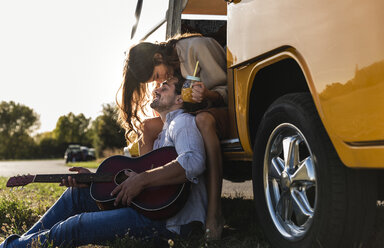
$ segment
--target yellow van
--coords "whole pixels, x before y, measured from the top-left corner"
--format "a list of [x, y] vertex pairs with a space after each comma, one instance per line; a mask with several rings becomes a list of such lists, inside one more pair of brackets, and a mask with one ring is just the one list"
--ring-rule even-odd
[[384, 0], [363, 1], [359, 0], [320, 1], [310, 0], [208, 0], [169, 0], [155, 1], [160, 5], [158, 15], [151, 15], [152, 23], [143, 26], [146, 11], [155, 2], [138, 0], [136, 14], [139, 21], [132, 30], [133, 34], [145, 29], [137, 39], [154, 39], [155, 34], [164, 39], [183, 31], [186, 26], [210, 35], [214, 35], [227, 50], [229, 110], [232, 134], [230, 138], [221, 142], [225, 163], [224, 171], [230, 171], [227, 176], [236, 174], [242, 179], [252, 178], [255, 204], [261, 227], [274, 247], [384, 247], [384, 196], [384, 39]]

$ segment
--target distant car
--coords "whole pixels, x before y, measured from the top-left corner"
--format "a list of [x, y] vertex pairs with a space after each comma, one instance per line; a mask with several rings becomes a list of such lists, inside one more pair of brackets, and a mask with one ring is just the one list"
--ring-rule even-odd
[[86, 147], [85, 153], [86, 151], [85, 157], [87, 162], [88, 161], [95, 160], [96, 158], [96, 152], [94, 148], [88, 148]]
[[87, 161], [95, 160], [96, 159], [95, 150], [94, 148], [89, 148], [85, 146], [75, 145], [69, 145], [65, 152], [64, 157], [66, 163], [70, 162]]

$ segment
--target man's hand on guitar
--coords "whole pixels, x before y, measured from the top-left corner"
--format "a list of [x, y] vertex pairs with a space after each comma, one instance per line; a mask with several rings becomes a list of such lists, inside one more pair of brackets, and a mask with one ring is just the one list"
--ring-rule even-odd
[[[75, 178], [73, 178], [70, 176], [68, 176], [67, 180], [64, 180], [64, 178], [60, 184], [60, 186], [72, 187], [76, 187], [80, 188], [89, 187], [89, 184], [81, 184], [76, 182]], [[91, 171], [85, 168], [81, 167], [73, 167], [68, 169], [70, 170], [68, 171], [75, 171], [79, 173], [77, 174], [82, 174], [91, 173]]]
[[114, 189], [111, 193], [111, 196], [115, 196], [117, 194], [114, 204], [116, 207], [121, 202], [122, 205], [127, 205], [128, 207], [131, 203], [132, 199], [138, 195], [143, 189], [142, 182], [139, 178], [139, 174], [136, 173], [132, 171], [125, 171], [126, 176], [128, 176], [128, 178]]

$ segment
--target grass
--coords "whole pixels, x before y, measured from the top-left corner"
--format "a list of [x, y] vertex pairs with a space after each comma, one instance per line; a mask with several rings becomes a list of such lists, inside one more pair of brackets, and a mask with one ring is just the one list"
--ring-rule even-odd
[[90, 161], [72, 162], [66, 163], [66, 166], [71, 167], [81, 167], [95, 169], [99, 167], [99, 165], [107, 158], [99, 158], [96, 160]]
[[5, 186], [7, 179], [3, 177], [0, 177], [0, 224], [1, 222], [0, 231], [0, 243], [4, 237], [14, 233], [20, 234], [26, 231], [54, 202], [61, 195], [64, 190], [64, 188], [58, 186], [58, 184], [38, 184], [29, 185], [22, 190], [16, 189], [11, 190], [5, 188]]
[[[36, 222], [39, 218], [59, 197], [65, 189], [57, 184], [32, 184], [27, 186], [22, 190], [15, 190], [11, 191], [5, 188], [7, 178], [0, 177], [0, 224], [0, 243], [8, 236], [13, 233], [22, 234]], [[180, 247], [184, 248], [191, 247], [225, 247], [244, 248], [248, 247], [269, 248], [270, 246], [259, 229], [256, 219], [253, 200], [243, 198], [240, 194], [233, 197], [222, 197], [223, 211], [226, 223], [221, 241], [207, 242], [201, 235], [190, 238], [186, 240], [177, 239], [171, 241], [169, 247]], [[95, 246], [93, 245], [83, 246], [83, 248], [96, 247], [112, 247], [116, 248], [137, 247], [154, 247], [149, 243], [143, 243], [138, 240], [127, 237], [116, 241], [106, 246]]]
[[98, 168], [101, 162], [97, 161], [87, 161], [85, 162], [72, 162], [65, 164], [69, 167], [76, 167], [93, 168]]

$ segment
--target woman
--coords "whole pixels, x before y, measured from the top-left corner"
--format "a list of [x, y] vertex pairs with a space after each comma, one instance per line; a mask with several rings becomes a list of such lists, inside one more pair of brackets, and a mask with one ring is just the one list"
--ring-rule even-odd
[[143, 120], [144, 107], [148, 101], [148, 83], [154, 81], [160, 83], [170, 77], [177, 69], [184, 77], [194, 74], [195, 66], [198, 60], [199, 62], [197, 73], [202, 82], [195, 83], [193, 87], [192, 99], [197, 102], [207, 101], [209, 106], [217, 108], [209, 108], [196, 112], [196, 119], [197, 125], [203, 137], [207, 156], [207, 177], [208, 203], [206, 226], [208, 238], [213, 239], [219, 239], [221, 235], [223, 224], [221, 209], [222, 165], [222, 161], [218, 134], [225, 134], [227, 109], [218, 107], [226, 106], [227, 98], [226, 59], [224, 50], [214, 39], [194, 34], [188, 34], [162, 43], [156, 44], [144, 42], [137, 44], [130, 49], [124, 68], [124, 78], [122, 86], [122, 100], [120, 105], [119, 118], [126, 131], [126, 138], [132, 142], [130, 138], [132, 133], [140, 134], [139, 149], [141, 156], [152, 150], [153, 143], [162, 129], [162, 121], [157, 117]]

